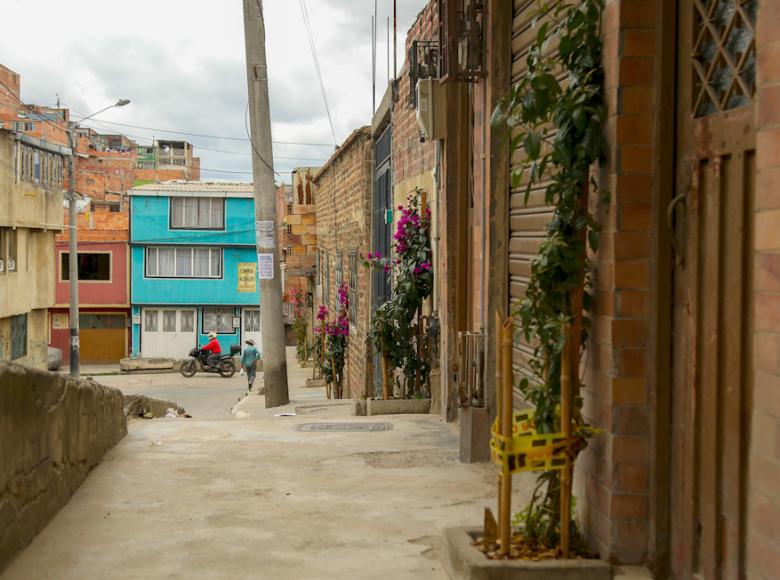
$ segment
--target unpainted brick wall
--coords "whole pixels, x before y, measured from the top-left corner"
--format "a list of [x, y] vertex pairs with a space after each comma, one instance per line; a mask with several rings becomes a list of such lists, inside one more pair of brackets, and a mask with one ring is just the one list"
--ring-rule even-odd
[[[358, 398], [365, 397], [369, 365], [366, 340], [370, 311], [370, 272], [361, 265], [361, 256], [365, 256], [370, 250], [370, 214], [372, 190], [373, 158], [373, 143], [369, 126], [354, 131], [325, 165], [314, 177], [316, 225], [304, 226], [315, 230], [319, 250], [329, 263], [329, 300], [326, 304], [331, 312], [331, 319], [335, 317], [338, 297], [336, 281], [336, 257], [339, 252], [343, 261], [343, 282], [349, 282], [349, 253], [357, 254], [357, 314], [355, 323], [350, 326], [344, 396]], [[316, 298], [315, 312], [321, 302]]]
[[420, 130], [416, 117], [416, 112], [413, 104], [409, 102], [410, 88], [409, 63], [408, 54], [414, 40], [438, 40], [438, 2], [435, 0], [428, 3], [421, 11], [407, 33], [405, 44], [407, 57], [399, 74], [397, 91], [398, 99], [393, 105], [392, 118], [392, 159], [393, 183], [396, 184], [425, 171], [431, 171], [434, 165], [435, 147], [434, 143], [421, 141]]
[[752, 430], [750, 453], [750, 476], [748, 493], [747, 577], [766, 580], [777, 578], [780, 573], [780, 157], [780, 40], [776, 33], [780, 25], [780, 6], [776, 1], [763, 0], [759, 4], [757, 39], [758, 66], [757, 71], [757, 139], [756, 160], [757, 174], [754, 205], [754, 289], [753, 353], [754, 371]]
[[0, 494], [0, 572], [10, 563], [11, 559], [31, 541], [66, 503], [88, 474], [102, 459], [105, 453], [127, 433], [126, 418], [123, 411], [123, 396], [119, 390], [103, 386], [88, 380], [76, 381], [62, 375], [37, 370], [11, 363], [0, 363]]
[[651, 367], [656, 330], [651, 304], [655, 298], [651, 276], [655, 262], [652, 246], [654, 212], [658, 211], [654, 194], [654, 133], [657, 89], [655, 85], [657, 0], [608, 0], [603, 25], [605, 81], [608, 115], [606, 134], [609, 143], [608, 160], [600, 186], [610, 192], [611, 202], [602, 219], [601, 249], [594, 258], [595, 302], [584, 393], [584, 415], [603, 431], [580, 457], [575, 482], [583, 499], [580, 512], [586, 532], [602, 555], [623, 563], [642, 563], [649, 557], [652, 527], [650, 508], [653, 446], [651, 425], [654, 376]]

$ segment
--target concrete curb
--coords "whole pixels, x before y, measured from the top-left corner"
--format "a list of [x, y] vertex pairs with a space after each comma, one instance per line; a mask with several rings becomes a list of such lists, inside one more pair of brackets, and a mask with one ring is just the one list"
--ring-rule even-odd
[[469, 527], [453, 527], [444, 529], [443, 563], [452, 579], [459, 580], [612, 580], [612, 568], [610, 564], [601, 560], [567, 560], [527, 561], [509, 560], [499, 561], [487, 559], [473, 544], [474, 537], [480, 533]]
[[369, 399], [366, 403], [366, 415], [369, 416], [393, 414], [426, 414], [430, 413], [431, 399], [390, 399], [386, 400], [378, 399]]

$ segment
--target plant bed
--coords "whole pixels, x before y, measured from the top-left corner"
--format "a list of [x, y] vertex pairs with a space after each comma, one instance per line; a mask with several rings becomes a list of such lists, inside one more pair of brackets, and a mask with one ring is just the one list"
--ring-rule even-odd
[[352, 401], [352, 405], [351, 414], [354, 416], [367, 416], [367, 401], [363, 399], [356, 399]]
[[366, 414], [369, 416], [377, 415], [400, 414], [426, 414], [430, 413], [431, 399], [368, 399], [366, 407]]
[[321, 388], [326, 386], [326, 382], [325, 379], [314, 379], [310, 378], [305, 381], [305, 387], [310, 388]]
[[467, 527], [453, 527], [444, 529], [444, 549], [443, 553], [444, 563], [453, 579], [462, 580], [612, 580], [612, 568], [609, 563], [596, 559], [543, 559], [533, 560], [511, 559], [499, 560], [489, 559], [476, 544], [476, 540], [482, 536], [482, 531]]

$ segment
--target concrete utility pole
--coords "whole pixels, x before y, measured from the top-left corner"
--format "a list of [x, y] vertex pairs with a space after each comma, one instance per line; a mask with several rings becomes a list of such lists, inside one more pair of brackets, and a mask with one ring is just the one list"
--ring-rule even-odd
[[[80, 376], [80, 349], [79, 326], [78, 283], [77, 218], [77, 204], [75, 160], [77, 143], [75, 132], [77, 128], [68, 121], [67, 133], [71, 152], [68, 161], [68, 192], [67, 192], [69, 216], [69, 297], [70, 302], [69, 309], [70, 343], [70, 377], [78, 379]], [[104, 108], [82, 119], [78, 122], [83, 122], [111, 108], [125, 106], [131, 102], [127, 99], [120, 99], [114, 104]]]
[[69, 315], [70, 337], [70, 376], [77, 379], [80, 377], [79, 311], [78, 300], [78, 270], [76, 184], [75, 162], [76, 146], [76, 141], [73, 128], [69, 127], [67, 132], [71, 153], [68, 159], [68, 165], [69, 177], [68, 181], [69, 239], [69, 280], [70, 298]]
[[256, 229], [256, 239], [260, 286], [262, 343], [265, 402], [266, 408], [284, 405], [289, 402], [280, 264], [280, 252], [276, 242], [277, 232], [272, 142], [265, 42], [265, 31], [261, 0], [243, 0], [247, 73], [252, 150]]

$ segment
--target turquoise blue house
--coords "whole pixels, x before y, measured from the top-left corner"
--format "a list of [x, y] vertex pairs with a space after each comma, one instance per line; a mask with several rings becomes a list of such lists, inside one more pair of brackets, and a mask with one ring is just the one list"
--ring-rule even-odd
[[138, 357], [185, 357], [194, 346], [205, 343], [209, 332], [216, 332], [224, 353], [250, 337], [260, 344], [260, 301], [255, 240], [253, 191], [251, 183], [174, 181], [140, 186], [130, 190], [130, 245], [132, 325], [132, 355]]

